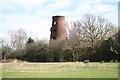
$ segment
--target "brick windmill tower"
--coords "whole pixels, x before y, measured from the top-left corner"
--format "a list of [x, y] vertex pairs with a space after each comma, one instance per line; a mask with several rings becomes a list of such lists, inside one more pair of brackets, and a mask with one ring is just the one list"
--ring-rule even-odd
[[53, 16], [52, 19], [52, 26], [50, 30], [51, 31], [50, 40], [66, 40], [67, 38], [67, 33], [65, 23], [65, 17], [63, 16]]

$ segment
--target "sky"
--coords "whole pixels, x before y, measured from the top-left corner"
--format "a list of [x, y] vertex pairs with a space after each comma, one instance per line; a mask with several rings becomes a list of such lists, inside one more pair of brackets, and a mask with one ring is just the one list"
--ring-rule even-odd
[[119, 0], [0, 0], [0, 39], [5, 39], [9, 37], [9, 32], [12, 31], [16, 31], [21, 28], [22, 29], [23, 29], [27, 32], [28, 36], [30, 36], [35, 39], [40, 39], [49, 40], [50, 36], [50, 28], [52, 25], [52, 16], [59, 15], [65, 16], [66, 23], [67, 22], [68, 22], [76, 20], [80, 20], [83, 15], [87, 13], [97, 15], [106, 18], [114, 24], [117, 25], [118, 23], [118, 4]]

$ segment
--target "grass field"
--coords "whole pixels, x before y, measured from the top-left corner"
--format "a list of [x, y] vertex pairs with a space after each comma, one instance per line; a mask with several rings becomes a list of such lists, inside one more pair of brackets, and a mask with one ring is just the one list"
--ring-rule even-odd
[[74, 62], [55, 63], [32, 63], [22, 62], [18, 63], [18, 62], [16, 63], [1, 63], [2, 65], [2, 77], [5, 78], [118, 78], [118, 63], [96, 63], [94, 62], [90, 63]]

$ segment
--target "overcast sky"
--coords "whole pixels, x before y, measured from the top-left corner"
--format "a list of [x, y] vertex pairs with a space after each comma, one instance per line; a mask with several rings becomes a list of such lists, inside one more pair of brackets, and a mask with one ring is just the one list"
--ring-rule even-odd
[[0, 38], [7, 38], [9, 34], [9, 31], [16, 30], [17, 30], [20, 28], [22, 28], [27, 32], [28, 36], [33, 36], [31, 37], [41, 39], [45, 39], [49, 40], [51, 23], [52, 23], [52, 16], [59, 15], [65, 16], [66, 17], [66, 21], [76, 20], [80, 20], [83, 15], [83, 14], [90, 13], [97, 15], [102, 16], [109, 19], [110, 21], [116, 25], [117, 25], [118, 19], [118, 1], [120, 0], [0, 0]]

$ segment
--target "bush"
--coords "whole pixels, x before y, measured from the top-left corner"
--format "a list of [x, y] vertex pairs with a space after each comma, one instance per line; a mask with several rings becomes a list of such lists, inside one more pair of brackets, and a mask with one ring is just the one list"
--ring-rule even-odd
[[103, 59], [101, 62], [102, 63], [104, 63]]
[[85, 60], [84, 63], [89, 63], [89, 60]]
[[113, 63], [113, 60], [110, 60], [110, 63]]
[[114, 63], [117, 63], [119, 61], [115, 60]]

